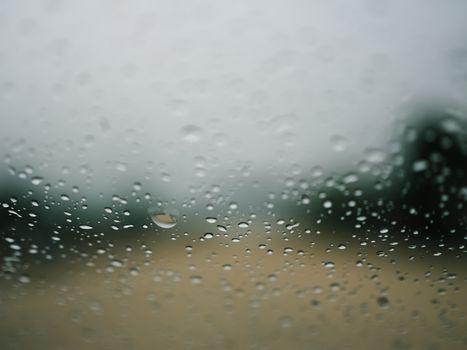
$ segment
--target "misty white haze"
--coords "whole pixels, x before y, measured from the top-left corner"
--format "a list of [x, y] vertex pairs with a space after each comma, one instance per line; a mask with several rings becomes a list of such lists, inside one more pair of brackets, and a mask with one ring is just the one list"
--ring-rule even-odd
[[384, 145], [396, 120], [407, 103], [417, 96], [437, 96], [467, 103], [467, 39], [466, 1], [197, 1], [2, 1], [0, 5], [0, 134], [5, 161], [19, 170], [30, 164], [36, 173], [53, 182], [65, 176], [78, 185], [87, 176], [92, 176], [92, 185], [99, 191], [118, 178], [138, 179], [153, 186], [163, 186], [174, 193], [205, 181], [211, 184], [235, 169], [258, 174], [297, 167], [305, 174], [314, 165], [347, 167], [360, 158], [366, 148]]

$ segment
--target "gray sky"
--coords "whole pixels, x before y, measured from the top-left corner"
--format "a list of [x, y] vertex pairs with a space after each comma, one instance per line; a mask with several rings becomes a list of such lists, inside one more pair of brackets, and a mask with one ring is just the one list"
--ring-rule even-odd
[[303, 0], [271, 1], [173, 1], [13, 1], [0, 0], [0, 134], [3, 153], [11, 155], [11, 163], [18, 168], [31, 165], [36, 173], [55, 180], [65, 176], [78, 183], [91, 173], [93, 183], [102, 186], [114, 178], [124, 177], [163, 185], [175, 192], [203, 182], [216, 182], [234, 169], [256, 173], [273, 168], [287, 171], [296, 164], [304, 174], [314, 165], [347, 164], [357, 160], [365, 148], [383, 145], [393, 121], [414, 96], [435, 95], [466, 102], [467, 74], [467, 1], [307, 1]]

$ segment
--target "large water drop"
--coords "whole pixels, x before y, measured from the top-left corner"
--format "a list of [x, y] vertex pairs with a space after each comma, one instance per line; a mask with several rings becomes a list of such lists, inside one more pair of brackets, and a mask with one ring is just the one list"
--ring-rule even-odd
[[158, 226], [162, 228], [167, 229], [174, 227], [177, 223], [179, 214], [177, 210], [172, 208], [167, 209], [161, 208], [148, 208], [148, 212], [151, 217], [152, 221]]

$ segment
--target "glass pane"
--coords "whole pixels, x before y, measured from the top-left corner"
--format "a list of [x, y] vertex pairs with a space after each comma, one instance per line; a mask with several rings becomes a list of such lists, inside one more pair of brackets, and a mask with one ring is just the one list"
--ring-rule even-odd
[[363, 348], [402, 349], [462, 349], [467, 347], [466, 297], [467, 101], [467, 3], [463, 1], [344, 1], [274, 0], [236, 1], [192, 0], [122, 1], [0, 0], [0, 343], [2, 349], [99, 349], [346, 349]]

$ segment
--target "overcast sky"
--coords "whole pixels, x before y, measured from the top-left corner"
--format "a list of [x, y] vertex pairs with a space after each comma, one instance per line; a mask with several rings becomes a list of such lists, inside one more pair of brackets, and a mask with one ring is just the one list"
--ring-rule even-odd
[[299, 0], [173, 1], [10, 1], [0, 0], [0, 133], [3, 156], [10, 154], [12, 164], [19, 168], [32, 164], [36, 173], [55, 179], [65, 176], [73, 178], [92, 174], [95, 184], [107, 183], [109, 177], [130, 175], [183, 190], [197, 181], [214, 181], [229, 171], [249, 165], [252, 172], [268, 171], [271, 167], [289, 169], [296, 163], [304, 174], [314, 165], [347, 163], [358, 159], [365, 148], [382, 145], [388, 137], [390, 127], [409, 101], [418, 96], [440, 96], [466, 102], [467, 96], [467, 1], [398, 1], [319, 1]]

